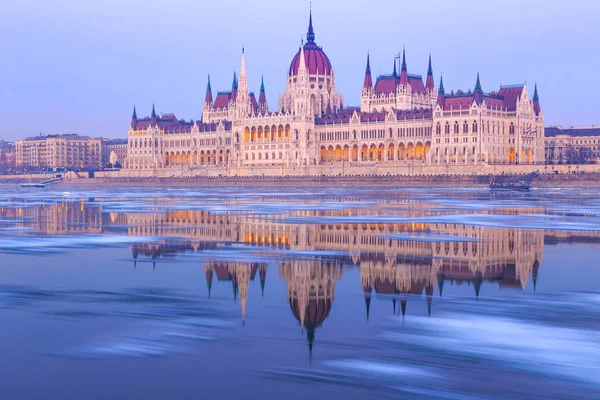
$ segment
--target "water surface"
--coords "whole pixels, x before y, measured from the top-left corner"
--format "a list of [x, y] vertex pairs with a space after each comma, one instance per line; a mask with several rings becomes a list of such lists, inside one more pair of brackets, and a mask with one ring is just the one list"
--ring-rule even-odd
[[206, 395], [221, 398], [422, 398], [428, 399], [597, 398], [600, 391], [600, 262], [600, 192], [596, 190], [534, 190], [529, 193], [492, 193], [478, 189], [378, 189], [158, 188], [89, 188], [61, 186], [27, 190], [0, 186], [0, 353], [0, 394], [1, 398], [126, 399], [198, 398]]

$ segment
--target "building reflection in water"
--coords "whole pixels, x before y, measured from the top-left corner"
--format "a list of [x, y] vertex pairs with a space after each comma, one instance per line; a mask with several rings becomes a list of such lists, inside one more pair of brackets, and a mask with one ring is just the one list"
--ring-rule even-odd
[[311, 357], [315, 336], [315, 329], [323, 324], [331, 310], [334, 298], [335, 286], [342, 276], [342, 264], [337, 261], [316, 261], [295, 260], [279, 264], [279, 277], [284, 279], [287, 285], [287, 296], [292, 313], [306, 334], [309, 348], [309, 354]]
[[[524, 291], [530, 277], [535, 290], [539, 269], [543, 262], [545, 238], [549, 235], [551, 243], [598, 240], [599, 233], [571, 233], [503, 228], [481, 227], [457, 224], [391, 223], [335, 224], [292, 224], [280, 219], [285, 215], [299, 217], [392, 215], [416, 217], [436, 214], [435, 207], [409, 200], [388, 201], [383, 209], [350, 208], [336, 211], [302, 210], [268, 216], [249, 214], [216, 214], [201, 210], [173, 210], [160, 213], [150, 212], [123, 213], [118, 211], [104, 212], [98, 204], [89, 206], [83, 201], [77, 202], [14, 206], [0, 209], [0, 217], [6, 221], [13, 221], [13, 226], [32, 229], [36, 233], [52, 235], [126, 233], [131, 236], [160, 237], [150, 243], [134, 245], [131, 249], [134, 263], [141, 258], [150, 261], [174, 257], [183, 252], [217, 251], [227, 245], [262, 251], [263, 256], [271, 257], [271, 262], [203, 262], [210, 297], [213, 279], [231, 284], [233, 298], [240, 301], [242, 321], [246, 319], [249, 284], [258, 274], [263, 295], [268, 265], [278, 265], [278, 276], [285, 281], [291, 313], [306, 333], [310, 350], [315, 339], [315, 330], [324, 323], [332, 309], [336, 284], [342, 279], [343, 265], [360, 267], [360, 284], [363, 288], [368, 321], [373, 295], [390, 300], [393, 311], [406, 315], [408, 302], [418, 296], [424, 296], [430, 315], [435, 288], [441, 297], [445, 285], [470, 285], [475, 296], [479, 296], [483, 281]], [[447, 239], [434, 241], [422, 240], [413, 234], [449, 235]], [[540, 212], [535, 209], [502, 209], [503, 213], [519, 214]], [[288, 251], [303, 251], [305, 255], [299, 259]], [[310, 256], [311, 252], [324, 252], [325, 256]]]

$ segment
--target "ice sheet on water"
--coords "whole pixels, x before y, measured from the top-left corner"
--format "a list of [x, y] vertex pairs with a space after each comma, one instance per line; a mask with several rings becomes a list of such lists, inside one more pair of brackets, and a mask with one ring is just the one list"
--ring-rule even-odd
[[57, 252], [68, 249], [85, 248], [112, 247], [117, 247], [130, 245], [140, 243], [152, 242], [161, 239], [157, 237], [136, 237], [120, 235], [106, 235], [91, 235], [81, 236], [77, 235], [53, 236], [32, 236], [0, 237], [0, 253], [23, 254], [40, 254]]

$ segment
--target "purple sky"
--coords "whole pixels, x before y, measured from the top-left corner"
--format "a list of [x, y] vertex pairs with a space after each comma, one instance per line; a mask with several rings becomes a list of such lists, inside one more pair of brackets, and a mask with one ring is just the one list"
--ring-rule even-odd
[[[224, 0], [220, 1], [174, 0], [167, 1], [131, 0], [78, 1], [74, 0], [2, 0], [0, 11], [0, 45], [2, 57], [0, 64], [0, 139], [13, 140], [42, 132], [47, 134], [73, 132], [94, 136], [125, 137], [134, 103], [140, 117], [149, 114], [154, 101], [158, 112], [174, 112], [178, 118], [200, 119], [207, 77], [210, 71], [213, 91], [230, 89], [233, 70], [239, 68], [241, 47], [245, 46], [250, 89], [258, 92], [262, 72], [271, 109], [276, 107], [277, 94], [284, 91], [287, 69], [307, 29], [309, 2]], [[373, 74], [391, 73], [394, 55], [406, 45], [409, 73], [425, 74], [430, 50], [437, 85], [442, 72], [446, 91], [472, 88], [479, 69], [484, 91], [497, 90], [500, 84], [527, 83], [531, 92], [536, 81], [547, 124], [576, 125], [600, 124], [595, 97], [600, 88], [597, 78], [600, 61], [600, 2], [588, 0], [505, 0], [493, 2], [476, 0], [454, 0], [402, 1], [394, 0], [346, 1], [312, 1], [316, 41], [327, 53], [335, 70], [337, 87], [347, 106], [358, 105], [367, 50], [370, 54]]]

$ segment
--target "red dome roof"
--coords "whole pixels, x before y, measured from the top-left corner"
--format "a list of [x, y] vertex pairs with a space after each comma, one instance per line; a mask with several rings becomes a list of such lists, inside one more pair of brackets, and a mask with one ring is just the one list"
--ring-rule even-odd
[[[319, 47], [314, 44], [307, 43], [303, 48], [306, 67], [309, 75], [314, 75], [318, 74], [321, 75], [327, 75], [331, 74], [332, 68], [330, 61], [326, 54]], [[289, 71], [289, 76], [297, 75], [300, 63], [300, 49], [296, 54], [291, 63]]]
[[[329, 59], [322, 49], [314, 41], [315, 37], [312, 25], [312, 14], [309, 19], [309, 26], [307, 36], [307, 42], [303, 47], [306, 69], [307, 67], [308, 74], [313, 75], [319, 74], [320, 75], [329, 75], [332, 71], [332, 67]], [[300, 49], [294, 57], [290, 66], [288, 75], [290, 76], [297, 75], [300, 63]]]

